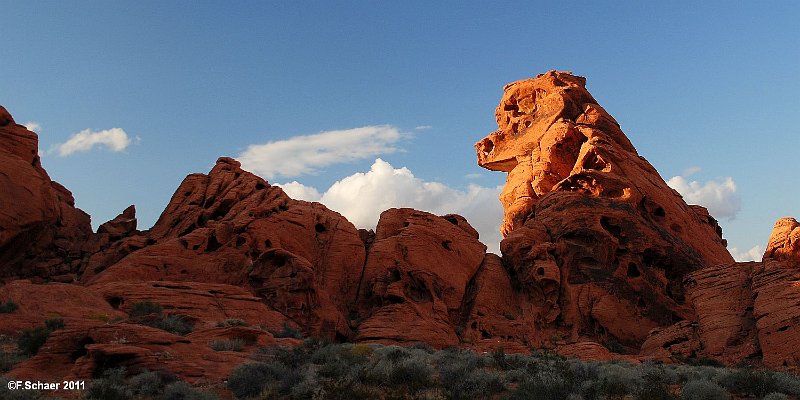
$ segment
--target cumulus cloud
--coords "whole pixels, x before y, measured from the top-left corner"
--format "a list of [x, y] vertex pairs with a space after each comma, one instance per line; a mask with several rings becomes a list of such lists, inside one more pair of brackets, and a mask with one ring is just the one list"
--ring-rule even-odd
[[23, 124], [29, 131], [38, 132], [41, 128], [41, 124], [35, 121], [30, 121], [24, 124]]
[[127, 133], [122, 128], [113, 128], [107, 130], [97, 131], [93, 131], [89, 129], [84, 130], [73, 135], [64, 143], [57, 145], [56, 150], [61, 157], [72, 155], [77, 152], [83, 152], [88, 151], [97, 146], [105, 147], [109, 150], [115, 152], [120, 152], [126, 149], [132, 142]]
[[685, 170], [684, 171], [682, 176], [684, 177], [688, 177], [696, 174], [702, 171], [702, 168], [697, 166], [693, 166], [691, 167], [690, 167]]
[[295, 177], [316, 172], [321, 167], [369, 158], [379, 155], [392, 153], [398, 150], [395, 145], [403, 136], [397, 128], [389, 125], [379, 125], [343, 130], [327, 131], [311, 135], [296, 136], [288, 139], [251, 145], [236, 158], [242, 163], [242, 167], [268, 179], [279, 177]]
[[683, 196], [687, 203], [701, 205], [707, 208], [712, 215], [718, 218], [724, 218], [733, 219], [741, 208], [741, 199], [737, 191], [736, 184], [730, 176], [720, 181], [716, 180], [707, 181], [702, 183], [698, 181], [689, 181], [683, 176], [676, 176], [669, 179], [667, 183], [670, 187], [676, 190]]
[[736, 247], [729, 249], [730, 253], [736, 261], [742, 262], [751, 261], [761, 261], [763, 256], [764, 250], [761, 246], [756, 245], [750, 249], [745, 251], [739, 251]]
[[438, 182], [428, 182], [414, 176], [408, 168], [396, 168], [381, 159], [376, 159], [368, 172], [359, 172], [339, 180], [321, 194], [317, 189], [294, 182], [279, 185], [292, 197], [310, 201], [319, 201], [331, 209], [340, 213], [360, 228], [372, 229], [376, 226], [380, 213], [388, 208], [399, 207], [410, 207], [439, 215], [454, 213], [464, 216], [479, 233], [482, 242], [487, 245], [489, 251], [498, 252], [501, 238], [499, 227], [503, 214], [502, 206], [497, 198], [503, 186], [487, 187], [471, 184], [464, 190], [459, 190]]
[[288, 196], [294, 199], [304, 200], [309, 201], [320, 201], [321, 195], [317, 189], [310, 186], [304, 185], [296, 181], [286, 183], [282, 184], [278, 184], [284, 191]]

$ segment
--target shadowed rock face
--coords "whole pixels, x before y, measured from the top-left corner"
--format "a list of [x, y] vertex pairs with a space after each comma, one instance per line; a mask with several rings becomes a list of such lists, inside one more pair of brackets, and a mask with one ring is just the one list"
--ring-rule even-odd
[[595, 100], [585, 88], [585, 79], [568, 73], [552, 71], [537, 77], [508, 84], [496, 112], [498, 129], [476, 144], [478, 164], [488, 169], [507, 172], [507, 182], [500, 196], [505, 212], [501, 230], [505, 238], [501, 244], [503, 261], [519, 291], [528, 293], [538, 308], [539, 324], [559, 326], [573, 338], [584, 335], [612, 339], [637, 349], [651, 329], [693, 317], [693, 310], [686, 302], [682, 279], [686, 274], [705, 266], [732, 262], [717, 223], [702, 206], [688, 206], [679, 194], [669, 187], [650, 164], [638, 154], [617, 123]]
[[72, 195], [66, 188], [51, 180], [46, 171], [42, 168], [38, 154], [38, 138], [35, 133], [16, 123], [4, 107], [0, 106], [0, 191], [0, 281], [21, 276], [41, 279], [72, 280], [86, 252], [85, 243], [92, 235], [89, 216], [75, 207]]

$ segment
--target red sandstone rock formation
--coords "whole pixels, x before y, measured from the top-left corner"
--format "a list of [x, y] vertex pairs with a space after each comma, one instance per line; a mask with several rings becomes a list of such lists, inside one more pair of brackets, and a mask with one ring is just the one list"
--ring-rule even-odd
[[[50, 180], [37, 158], [37, 138], [0, 107], [0, 280], [0, 302], [12, 300], [20, 306], [15, 313], [0, 314], [0, 334], [14, 335], [54, 317], [64, 318], [66, 329], [54, 332], [38, 355], [15, 368], [10, 376], [47, 379], [91, 377], [99, 369], [122, 365], [131, 371], [164, 369], [192, 382], [222, 381], [247, 353], [215, 352], [208, 347], [211, 340], [243, 338], [248, 352], [258, 346], [298, 343], [296, 339], [277, 339], [272, 335], [287, 326], [330, 339], [405, 344], [424, 342], [438, 347], [461, 346], [483, 351], [501, 348], [513, 353], [539, 347], [582, 358], [679, 360], [705, 356], [728, 363], [753, 362], [775, 367], [796, 366], [800, 358], [798, 263], [800, 259], [800, 226], [791, 218], [777, 222], [762, 263], [734, 263], [726, 250], [719, 226], [703, 207], [686, 204], [636, 151], [614, 120], [586, 91], [584, 79], [567, 73], [551, 72], [508, 85], [496, 113], [499, 129], [476, 144], [480, 166], [509, 173], [501, 199], [505, 209], [501, 257], [486, 253], [476, 231], [459, 215], [438, 216], [410, 209], [389, 209], [382, 214], [376, 231], [357, 230], [348, 220], [319, 204], [290, 199], [281, 189], [244, 170], [235, 159], [220, 158], [208, 174], [191, 174], [182, 182], [154, 227], [139, 232], [133, 205], [92, 233], [87, 215], [76, 208], [70, 192]], [[127, 318], [132, 305], [145, 301], [160, 303], [165, 312], [192, 322], [195, 331], [180, 337]], [[228, 319], [243, 320], [244, 326], [217, 324]]]
[[[683, 276], [705, 266], [732, 262], [717, 224], [703, 207], [687, 205], [678, 193], [669, 188], [653, 167], [638, 154], [617, 123], [594, 99], [585, 88], [585, 79], [568, 73], [552, 71], [537, 77], [509, 84], [496, 111], [499, 129], [476, 144], [479, 166], [508, 173], [506, 185], [500, 197], [505, 211], [502, 244], [503, 262], [515, 287], [511, 302], [532, 304], [522, 318], [532, 318], [545, 332], [557, 327], [558, 335], [575, 340], [583, 336], [619, 342], [635, 352], [643, 342], [651, 329], [668, 326], [677, 321], [694, 317], [692, 306], [686, 303]], [[491, 337], [519, 334], [516, 329], [502, 329], [497, 327], [482, 334]], [[508, 285], [502, 281], [486, 285]], [[523, 294], [526, 300], [512, 299]], [[495, 313], [495, 319], [506, 318]]]
[[763, 259], [783, 260], [795, 264], [800, 264], [800, 224], [793, 218], [782, 218], [775, 223], [773, 231], [771, 235]]
[[16, 277], [46, 278], [71, 281], [85, 253], [82, 247], [92, 234], [89, 216], [74, 206], [74, 200], [71, 193], [61, 185], [51, 180], [40, 164], [37, 135], [21, 125], [17, 124], [4, 107], [0, 106], [0, 186], [0, 263], [0, 281]]

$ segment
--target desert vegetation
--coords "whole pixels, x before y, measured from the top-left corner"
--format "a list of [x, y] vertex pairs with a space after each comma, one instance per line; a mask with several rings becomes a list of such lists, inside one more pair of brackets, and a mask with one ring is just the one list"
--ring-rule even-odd
[[376, 398], [445, 399], [531, 399], [536, 400], [577, 399], [711, 399], [760, 398], [778, 399], [795, 398], [800, 394], [800, 378], [787, 373], [703, 365], [630, 364], [625, 362], [591, 362], [565, 358], [546, 352], [534, 352], [530, 355], [506, 354], [501, 349], [491, 353], [476, 353], [468, 350], [450, 349], [436, 351], [424, 345], [408, 347], [356, 344], [326, 344], [314, 339], [307, 339], [302, 345], [294, 348], [279, 347], [263, 348], [253, 354], [252, 361], [236, 368], [229, 377], [227, 387], [237, 399], [372, 399]]
[[143, 301], [132, 305], [128, 313], [129, 318], [133, 321], [140, 324], [149, 326], [183, 336], [193, 331], [193, 324], [184, 317], [179, 315], [171, 314], [165, 314], [161, 305], [150, 301]]

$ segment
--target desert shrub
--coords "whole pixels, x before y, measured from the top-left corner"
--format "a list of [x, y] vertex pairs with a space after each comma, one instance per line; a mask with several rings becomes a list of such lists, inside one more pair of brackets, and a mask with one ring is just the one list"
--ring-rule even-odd
[[18, 304], [17, 304], [11, 300], [8, 300], [8, 301], [4, 303], [0, 303], [0, 313], [13, 313], [19, 308]]
[[182, 381], [177, 381], [167, 385], [164, 389], [162, 396], [163, 399], [168, 400], [214, 400], [218, 398], [216, 395], [196, 389], [187, 383]]
[[668, 385], [678, 378], [668, 374], [663, 366], [654, 366], [645, 364], [641, 367], [642, 371], [642, 380], [641, 385], [635, 390], [634, 399], [639, 400], [670, 400], [674, 398], [669, 389]]
[[445, 393], [452, 399], [489, 399], [495, 394], [505, 390], [504, 378], [497, 371], [488, 371], [481, 369], [474, 369], [457, 381], [450, 381], [448, 386], [445, 387]]
[[713, 382], [706, 380], [694, 380], [686, 383], [682, 389], [680, 398], [683, 400], [726, 400], [730, 399], [730, 394], [725, 389]]
[[789, 398], [785, 395], [786, 394], [773, 392], [767, 395], [762, 399], [764, 400], [788, 400]]
[[730, 392], [745, 395], [762, 397], [772, 392], [780, 392], [790, 394], [800, 394], [800, 380], [790, 375], [778, 373], [770, 371], [757, 371], [747, 368], [739, 368], [741, 369], [728, 370], [718, 378], [718, 382]]
[[427, 360], [417, 357], [410, 357], [394, 364], [388, 375], [388, 381], [391, 385], [398, 386], [402, 386], [413, 392], [433, 386], [433, 369]]
[[125, 382], [126, 368], [113, 368], [104, 371], [100, 378], [92, 379], [83, 395], [83, 400], [126, 400], [134, 398], [134, 390]]
[[215, 351], [232, 351], [239, 352], [243, 351], [245, 345], [245, 341], [240, 338], [234, 338], [229, 340], [214, 340], [209, 343], [210, 347]]
[[247, 322], [241, 319], [227, 319], [216, 323], [217, 328], [218, 327], [223, 327], [242, 326], [248, 326]]
[[192, 332], [193, 328], [193, 324], [185, 318], [177, 315], [169, 315], [164, 317], [152, 320], [149, 320], [142, 322], [146, 325], [182, 336]]
[[509, 397], [509, 399], [516, 400], [561, 400], [566, 398], [572, 394], [572, 382], [568, 381], [565, 377], [551, 371], [540, 371], [519, 384], [518, 388]]
[[52, 398], [45, 396], [42, 392], [38, 391], [28, 390], [12, 390], [8, 389], [8, 385], [9, 379], [4, 377], [0, 376], [0, 399], [7, 400], [53, 400]]
[[372, 347], [366, 344], [361, 343], [359, 344], [354, 344], [349, 352], [355, 356], [362, 357], [368, 357], [375, 351]]
[[296, 384], [290, 389], [290, 396], [295, 399], [318, 399], [327, 398], [326, 393], [313, 368], [304, 368], [300, 374], [300, 378]]
[[6, 372], [12, 369], [14, 365], [15, 365], [24, 360], [26, 358], [18, 351], [14, 351], [8, 352], [0, 348], [0, 372]]
[[140, 318], [150, 316], [159, 316], [163, 313], [163, 309], [161, 305], [148, 300], [146, 301], [138, 302], [132, 305], [128, 313], [130, 318]]
[[266, 363], [251, 363], [241, 365], [233, 370], [228, 380], [227, 385], [236, 398], [245, 398], [257, 396], [268, 386], [280, 380], [288, 371], [287, 367], [282, 363], [273, 361]]
[[149, 371], [145, 371], [129, 379], [129, 386], [135, 390], [135, 395], [142, 397], [143, 396], [151, 397], [161, 393], [165, 383], [164, 375], [157, 372]]
[[282, 329], [276, 332], [272, 333], [273, 337], [278, 338], [290, 338], [303, 339], [304, 337], [301, 331], [297, 329], [292, 327], [286, 322], [284, 322]]
[[410, 346], [409, 345], [409, 349], [421, 350], [429, 354], [432, 354], [436, 352], [436, 350], [428, 344], [420, 342], [417, 342]]
[[31, 329], [23, 330], [17, 339], [17, 348], [23, 355], [30, 356], [35, 355], [41, 347], [47, 340], [49, 336], [53, 331], [64, 328], [65, 325], [63, 319], [59, 318], [45, 320], [45, 326], [42, 326]]
[[36, 328], [24, 330], [17, 339], [17, 347], [22, 354], [29, 356], [35, 355], [41, 347], [47, 340], [51, 332], [45, 327], [36, 327]]
[[49, 319], [45, 321], [45, 328], [51, 332], [60, 329], [64, 329], [65, 325], [63, 318], [52, 318], [54, 319]]
[[609, 398], [622, 398], [631, 393], [635, 393], [642, 386], [643, 381], [638, 371], [631, 366], [625, 366], [617, 364], [604, 364], [598, 371], [598, 376], [600, 393]]

